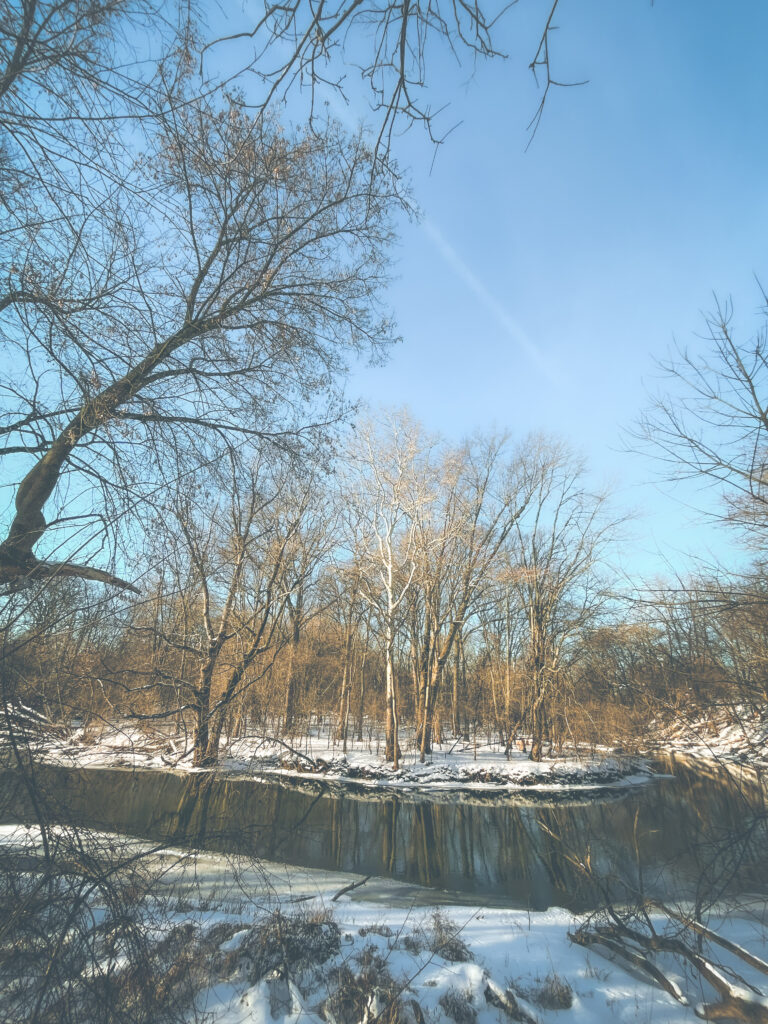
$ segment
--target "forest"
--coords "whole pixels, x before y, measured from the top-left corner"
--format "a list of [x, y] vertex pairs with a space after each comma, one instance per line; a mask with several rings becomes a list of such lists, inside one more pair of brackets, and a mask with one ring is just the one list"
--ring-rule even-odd
[[424, 760], [434, 741], [479, 735], [509, 750], [522, 746], [533, 760], [566, 747], [619, 745], [638, 750], [647, 740], [647, 724], [719, 715], [730, 720], [763, 710], [768, 694], [763, 576], [759, 563], [728, 579], [720, 571], [630, 594], [612, 560], [632, 524], [611, 509], [610, 495], [590, 491], [583, 462], [561, 441], [535, 436], [515, 446], [508, 437], [478, 435], [452, 448], [402, 412], [356, 425], [329, 467], [302, 468], [294, 452], [240, 449], [191, 472], [177, 472], [177, 485], [154, 500], [142, 546], [123, 555], [141, 592], [107, 599], [87, 582], [71, 579], [47, 581], [38, 602], [28, 598], [5, 648], [12, 697], [54, 722], [77, 723], [92, 731], [117, 720], [174, 734], [195, 765], [216, 765], [222, 740], [253, 734], [291, 741], [322, 719], [344, 753], [349, 739], [385, 734], [384, 756], [396, 770], [400, 728]]

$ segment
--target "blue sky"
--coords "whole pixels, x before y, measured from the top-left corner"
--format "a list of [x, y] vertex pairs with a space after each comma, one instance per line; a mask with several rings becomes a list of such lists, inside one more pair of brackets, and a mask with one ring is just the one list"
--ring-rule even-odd
[[[516, 436], [542, 431], [565, 437], [588, 458], [596, 482], [613, 486], [617, 508], [638, 511], [622, 556], [633, 574], [650, 574], [688, 565], [687, 552], [737, 559], [720, 530], [701, 522], [700, 508], [716, 507], [712, 489], [663, 481], [658, 463], [627, 451], [621, 432], [632, 427], [657, 382], [654, 358], [663, 358], [674, 341], [696, 347], [703, 313], [714, 304], [713, 294], [733, 298], [740, 337], [754, 332], [759, 299], [755, 274], [768, 285], [768, 60], [768, 2], [733, 0], [561, 0], [552, 52], [554, 73], [562, 80], [590, 79], [586, 86], [552, 91], [537, 135], [529, 147], [526, 127], [541, 98], [528, 69], [552, 0], [520, 0], [508, 13], [498, 40], [510, 59], [460, 68], [444, 53], [429, 67], [429, 87], [435, 109], [450, 103], [437, 127], [459, 125], [436, 154], [418, 126], [394, 141], [397, 158], [409, 170], [422, 221], [403, 224], [390, 298], [404, 339], [383, 368], [358, 368], [349, 379], [348, 394], [373, 406], [405, 406], [429, 428], [455, 439], [478, 429], [508, 429]], [[227, 32], [250, 27], [261, 0], [245, 0], [241, 8], [217, 7], [212, 29]], [[349, 77], [350, 107], [331, 107], [351, 125], [366, 116], [363, 90]], [[289, 113], [297, 116], [305, 106], [294, 98]], [[238, 55], [227, 49], [223, 58], [238, 67]]]
[[548, 3], [522, 3], [509, 13], [503, 38], [511, 59], [478, 67], [474, 76], [445, 60], [430, 81], [436, 105], [451, 100], [442, 123], [462, 122], [433, 158], [424, 135], [414, 129], [396, 142], [397, 156], [411, 170], [422, 223], [404, 226], [391, 299], [405, 340], [385, 367], [354, 373], [349, 392], [374, 405], [407, 405], [428, 427], [456, 437], [477, 428], [508, 427], [516, 434], [544, 430], [566, 437], [587, 456], [597, 478], [613, 482], [617, 503], [641, 512], [626, 552], [629, 569], [645, 573], [664, 570], [663, 558], [682, 568], [685, 550], [726, 552], [722, 533], [700, 523], [696, 508], [714, 506], [712, 489], [660, 483], [658, 464], [624, 452], [621, 431], [632, 426], [658, 376], [653, 357], [663, 358], [674, 341], [696, 348], [704, 311], [713, 306], [713, 293], [733, 299], [742, 336], [755, 330], [759, 296], [754, 277], [768, 278], [768, 60], [768, 3], [701, 0], [561, 0], [553, 71], [564, 80], [590, 79], [585, 87], [552, 91], [538, 134], [526, 152], [526, 126], [539, 100], [527, 68]]

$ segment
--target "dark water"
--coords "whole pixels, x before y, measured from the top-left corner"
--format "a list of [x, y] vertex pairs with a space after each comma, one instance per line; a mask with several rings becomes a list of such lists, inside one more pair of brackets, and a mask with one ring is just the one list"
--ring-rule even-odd
[[[47, 812], [59, 820], [202, 849], [253, 855], [297, 865], [387, 876], [412, 883], [469, 893], [495, 902], [541, 910], [553, 904], [583, 911], [596, 905], [605, 891], [615, 900], [627, 899], [641, 885], [645, 895], [665, 899], [694, 898], [699, 894], [768, 891], [768, 853], [765, 792], [759, 781], [738, 782], [724, 772], [674, 764], [663, 766], [676, 775], [619, 791], [606, 791], [592, 797], [513, 795], [487, 800], [443, 794], [430, 797], [354, 792], [318, 782], [299, 785], [216, 775], [99, 768], [75, 770], [45, 766], [36, 769]], [[35, 820], [19, 779], [6, 773], [0, 776], [0, 809], [7, 820]]]

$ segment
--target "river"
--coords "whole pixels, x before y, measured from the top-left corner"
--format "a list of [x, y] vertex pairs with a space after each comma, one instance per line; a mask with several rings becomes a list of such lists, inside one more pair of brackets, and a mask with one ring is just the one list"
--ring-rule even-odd
[[[74, 769], [38, 764], [36, 784], [50, 819], [205, 850], [257, 856], [294, 865], [393, 878], [471, 896], [479, 902], [541, 910], [556, 904], [581, 913], [600, 904], [606, 895], [623, 903], [638, 891], [657, 899], [694, 899], [716, 894], [768, 893], [768, 835], [765, 790], [758, 777], [736, 779], [723, 769], [672, 761], [659, 766], [668, 773], [646, 783], [591, 792], [518, 791], [489, 797], [467, 792], [397, 793], [339, 786], [329, 782], [260, 780], [223, 774], [101, 768]], [[7, 771], [0, 778], [0, 816], [5, 821], [35, 820], [26, 792], [17, 776]]]

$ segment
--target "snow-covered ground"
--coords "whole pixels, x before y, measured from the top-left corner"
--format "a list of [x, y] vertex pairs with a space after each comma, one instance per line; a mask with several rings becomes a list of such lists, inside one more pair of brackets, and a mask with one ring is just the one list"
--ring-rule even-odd
[[[183, 855], [168, 851], [162, 880], [164, 916], [151, 922], [158, 935], [183, 934], [185, 941], [216, 951], [206, 983], [199, 987], [188, 1019], [214, 1024], [304, 1024], [373, 1022], [385, 999], [397, 992], [402, 1009], [399, 1022], [490, 1024], [520, 1019], [548, 1024], [614, 1024], [618, 1022], [665, 1024], [696, 1020], [693, 1006], [711, 995], [670, 959], [664, 965], [691, 1003], [686, 1007], [636, 972], [573, 943], [569, 937], [584, 920], [560, 908], [538, 913], [478, 906], [434, 906], [435, 892], [410, 887], [406, 894], [397, 883], [375, 878], [343, 893], [344, 888], [364, 880], [352, 876], [267, 863], [236, 867], [226, 858], [211, 854]], [[709, 921], [759, 957], [766, 958], [765, 905], [754, 903], [723, 921]], [[4, 825], [0, 830], [2, 845], [35, 844], [35, 833]], [[293, 961], [290, 976], [270, 966], [273, 958]], [[273, 942], [277, 924], [281, 942]]]
[[[307, 735], [289, 741], [253, 736], [222, 740], [219, 770], [255, 776], [322, 777], [343, 783], [400, 789], [460, 789], [499, 790], [529, 788], [589, 788], [646, 781], [650, 773], [645, 761], [636, 757], [616, 758], [608, 752], [578, 753], [532, 762], [523, 751], [513, 750], [507, 757], [498, 743], [455, 740], [436, 745], [423, 764], [407, 732], [402, 739], [403, 755], [397, 773], [383, 759], [383, 738], [375, 734], [363, 741], [349, 739], [345, 754], [329, 728], [317, 728]], [[49, 762], [80, 767], [117, 767], [170, 768], [193, 771], [191, 752], [179, 739], [162, 732], [147, 732], [130, 723], [100, 727], [78, 728], [47, 737], [39, 753]]]
[[744, 706], [729, 706], [728, 708], [716, 707], [706, 713], [687, 714], [679, 712], [668, 722], [655, 727], [651, 731], [657, 738], [657, 748], [667, 752], [682, 753], [692, 757], [720, 761], [726, 764], [741, 765], [758, 769], [768, 769], [768, 709], [758, 710]]
[[[648, 759], [672, 753], [759, 769], [768, 769], [768, 708], [760, 711], [744, 706], [718, 706], [705, 713], [678, 711], [672, 716], [649, 724], [646, 757], [617, 755], [608, 747], [565, 751], [564, 756], [547, 757], [538, 764], [529, 760], [526, 752], [515, 749], [508, 753], [490, 736], [479, 735], [472, 741], [451, 738], [435, 746], [422, 764], [411, 729], [402, 729], [400, 769], [396, 772], [383, 759], [384, 738], [380, 730], [371, 729], [362, 741], [349, 736], [345, 752], [336, 737], [332, 722], [316, 720], [306, 734], [282, 740], [268, 734], [221, 738], [219, 770], [255, 776], [320, 777], [379, 788], [458, 789], [580, 788], [646, 781], [649, 774]], [[37, 754], [48, 762], [75, 767], [135, 767], [197, 771], [192, 764], [191, 736], [179, 737], [164, 727], [138, 726], [135, 722], [93, 723], [86, 727], [54, 725], [33, 709], [20, 706], [13, 709], [23, 732], [36, 737]], [[0, 722], [0, 746], [4, 725]]]

